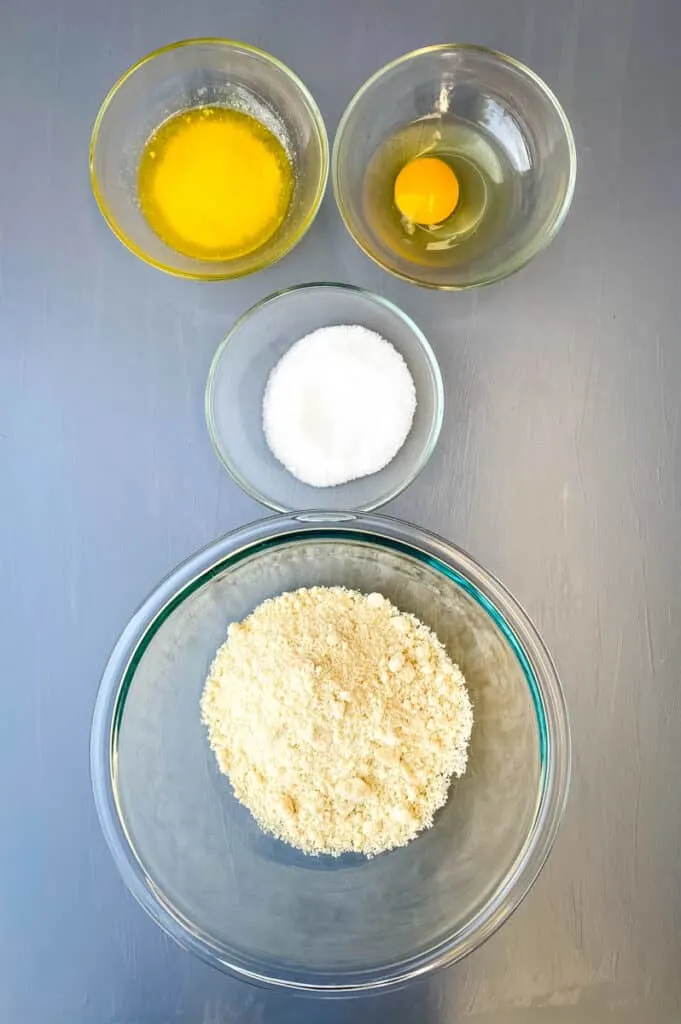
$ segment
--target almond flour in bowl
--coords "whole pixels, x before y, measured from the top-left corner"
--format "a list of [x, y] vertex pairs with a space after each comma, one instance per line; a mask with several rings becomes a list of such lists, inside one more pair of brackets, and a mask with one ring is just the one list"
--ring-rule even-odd
[[303, 588], [263, 602], [243, 622], [232, 624], [211, 668], [201, 702], [203, 719], [221, 770], [229, 777], [235, 794], [265, 830], [306, 853], [339, 855], [350, 851], [370, 856], [404, 845], [433, 823], [434, 813], [446, 802], [451, 780], [464, 774], [473, 718], [464, 678], [434, 633], [413, 615], [403, 613], [379, 593], [366, 595], [339, 587]]
[[[569, 733], [562, 689], [543, 642], [516, 601], [492, 575], [454, 545], [415, 526], [385, 516], [315, 511], [260, 520], [216, 541], [167, 576], [132, 617], [115, 647], [102, 680], [94, 712], [91, 748], [93, 791], [104, 835], [127, 887], [156, 922], [184, 947], [227, 974], [288, 990], [336, 997], [389, 990], [461, 959], [487, 939], [522, 901], [550, 851], [565, 805], [570, 763]], [[309, 857], [264, 831], [234, 795], [209, 746], [198, 710], [208, 671], [230, 623], [243, 623], [254, 610], [277, 595], [315, 586], [342, 587], [365, 594], [377, 591], [431, 628], [461, 668], [475, 715], [465, 775], [454, 783], [431, 828], [386, 856]]]

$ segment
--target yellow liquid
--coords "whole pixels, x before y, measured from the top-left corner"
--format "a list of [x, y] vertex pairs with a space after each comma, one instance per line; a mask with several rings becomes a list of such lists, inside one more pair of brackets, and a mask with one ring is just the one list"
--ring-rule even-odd
[[139, 166], [138, 192], [141, 209], [154, 232], [173, 249], [187, 256], [207, 260], [224, 260], [247, 255], [267, 242], [281, 225], [287, 213], [294, 187], [293, 167], [284, 147], [271, 131], [250, 115], [224, 107], [210, 106], [195, 108], [175, 115], [161, 125], [146, 142]]

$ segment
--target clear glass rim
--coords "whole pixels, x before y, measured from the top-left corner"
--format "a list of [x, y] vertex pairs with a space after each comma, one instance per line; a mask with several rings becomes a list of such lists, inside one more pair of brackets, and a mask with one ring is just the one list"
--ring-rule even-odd
[[277, 512], [287, 513], [295, 510], [279, 503], [265, 495], [242, 474], [220, 448], [213, 415], [213, 389], [218, 366], [225, 350], [239, 330], [252, 318], [258, 315], [264, 307], [281, 299], [300, 292], [326, 288], [336, 289], [362, 296], [383, 306], [399, 317], [415, 336], [425, 357], [435, 389], [435, 406], [427, 443], [420, 458], [410, 472], [394, 487], [374, 500], [356, 510], [362, 512], [375, 510], [395, 498], [411, 484], [427, 464], [437, 444], [444, 419], [445, 396], [443, 379], [439, 363], [431, 346], [422, 330], [403, 310], [390, 300], [360, 287], [345, 283], [320, 281], [299, 284], [274, 292], [260, 300], [239, 317], [219, 346], [211, 362], [205, 392], [205, 414], [209, 436], [214, 450], [219, 460], [242, 490], [261, 504]]
[[[305, 84], [287, 65], [266, 51], [241, 41], [217, 37], [197, 37], [168, 44], [149, 53], [126, 70], [109, 90], [99, 109], [92, 130], [89, 148], [89, 172], [92, 191], [99, 209], [111, 231], [130, 252], [147, 264], [172, 276], [193, 280], [218, 281], [245, 277], [277, 262], [290, 252], [302, 239], [314, 221], [324, 196], [329, 174], [329, 145], [325, 122], [313, 96]], [[229, 269], [227, 260], [223, 265], [224, 269], [217, 273], [176, 268], [150, 255], [128, 237], [109, 208], [97, 176], [95, 164], [99, 135], [110, 105], [118, 92], [135, 73], [158, 57], [175, 50], [197, 45], [212, 45], [223, 48], [247, 52], [262, 59], [276, 68], [289, 78], [304, 98], [311, 114], [321, 149], [321, 167], [314, 199], [299, 229], [276, 256], [263, 254], [263, 260], [249, 269]]]
[[[344, 110], [335, 133], [331, 161], [332, 186], [335, 200], [345, 228], [363, 253], [384, 270], [403, 281], [433, 290], [455, 292], [485, 286], [507, 278], [524, 267], [553, 240], [563, 224], [571, 205], [575, 189], [577, 166], [576, 146], [570, 122], [555, 93], [539, 75], [520, 61], [500, 51], [480, 45], [454, 42], [431, 45], [408, 52], [387, 63], [371, 75], [352, 97]], [[357, 106], [364, 96], [386, 73], [418, 57], [445, 51], [465, 51], [488, 56], [514, 68], [529, 79], [546, 97], [555, 110], [566, 137], [569, 153], [569, 179], [563, 201], [547, 233], [512, 260], [503, 269], [480, 280], [464, 284], [435, 283], [390, 266], [365, 244], [351, 226], [342, 194], [339, 171], [340, 149], [347, 126]]]
[[[91, 780], [98, 817], [109, 849], [128, 889], [144, 909], [170, 937], [214, 967], [253, 983], [321, 996], [349, 996], [394, 988], [460, 960], [487, 940], [520, 904], [538, 875], [554, 843], [564, 810], [569, 786], [571, 750], [567, 711], [562, 688], [550, 655], [527, 614], [504, 586], [465, 552], [437, 536], [405, 522], [385, 516], [314, 512], [261, 519], [222, 537], [186, 560], [162, 581], [132, 616], [113, 650], [101, 680], [93, 715], [90, 751]], [[543, 779], [533, 826], [522, 848], [498, 887], [468, 924], [436, 946], [392, 964], [362, 971], [312, 972], [283, 968], [277, 973], [265, 973], [257, 961], [216, 945], [177, 912], [146, 872], [127, 833], [117, 794], [117, 733], [127, 693], [143, 651], [156, 630], [177, 605], [216, 574], [253, 553], [306, 537], [355, 540], [379, 544], [409, 554], [464, 586], [468, 593], [491, 615], [517, 653], [535, 704], [542, 741]]]

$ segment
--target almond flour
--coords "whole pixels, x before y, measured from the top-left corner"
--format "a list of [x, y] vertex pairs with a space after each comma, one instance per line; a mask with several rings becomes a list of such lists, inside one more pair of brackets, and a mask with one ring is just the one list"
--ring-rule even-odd
[[264, 602], [241, 623], [232, 624], [210, 670], [201, 701], [202, 717], [221, 771], [228, 776], [236, 797], [247, 807], [262, 828], [306, 853], [339, 855], [351, 851], [370, 856], [403, 845], [432, 824], [435, 812], [445, 803], [452, 777], [464, 774], [473, 718], [464, 678], [434, 633], [411, 614], [402, 613], [379, 593], [366, 595], [338, 587], [317, 587], [290, 592]]

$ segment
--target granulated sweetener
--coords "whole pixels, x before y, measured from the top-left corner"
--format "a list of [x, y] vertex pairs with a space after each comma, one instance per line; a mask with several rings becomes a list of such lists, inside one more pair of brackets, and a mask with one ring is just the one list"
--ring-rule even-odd
[[416, 394], [413, 380], [405, 361], [392, 345], [378, 334], [360, 325], [338, 325], [319, 329], [303, 337], [287, 351], [271, 372], [266, 388], [263, 403], [263, 428], [268, 445], [276, 458], [299, 480], [314, 487], [333, 486], [378, 472], [392, 460], [405, 442], [412, 425], [416, 407]]

